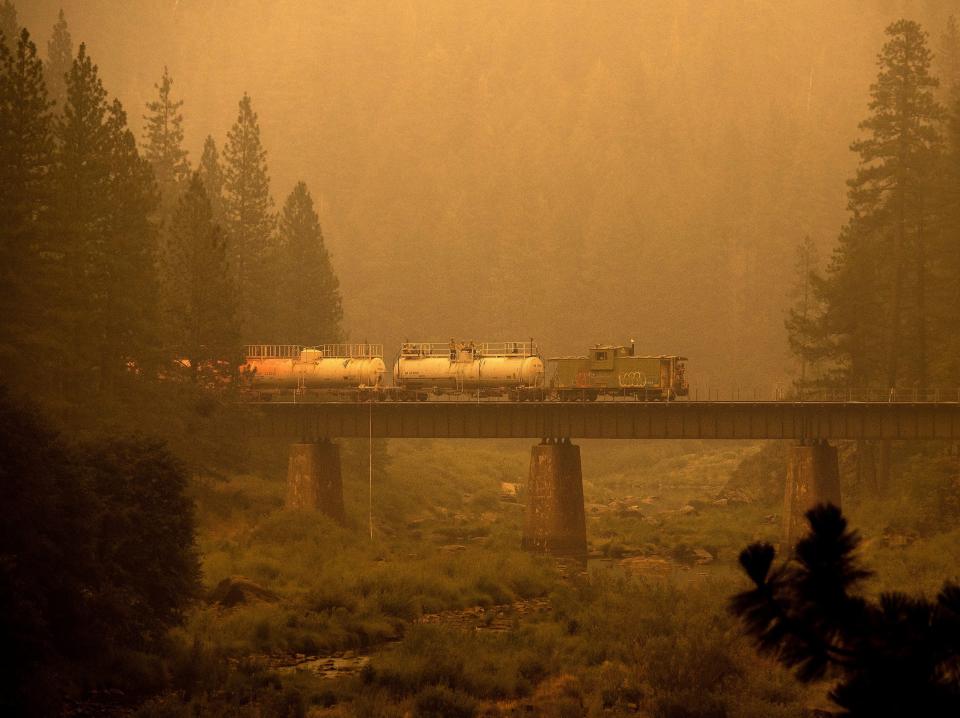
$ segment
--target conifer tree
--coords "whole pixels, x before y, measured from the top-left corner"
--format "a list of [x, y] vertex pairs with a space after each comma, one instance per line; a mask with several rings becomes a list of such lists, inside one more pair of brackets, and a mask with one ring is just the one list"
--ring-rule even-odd
[[62, 340], [68, 343], [73, 360], [69, 369], [78, 375], [67, 377], [71, 391], [108, 390], [131, 365], [144, 369], [148, 359], [156, 301], [154, 269], [155, 231], [148, 218], [156, 205], [156, 192], [150, 167], [138, 154], [134, 137], [127, 127], [126, 115], [117, 101], [110, 105], [98, 74], [82, 43], [67, 80], [67, 100], [57, 128], [58, 150], [55, 167], [56, 223], [51, 255], [57, 260], [53, 269], [58, 275], [57, 312]]
[[204, 143], [198, 171], [210, 204], [214, 221], [222, 226], [224, 217], [223, 196], [223, 172], [216, 144], [212, 136], [208, 136]]
[[279, 219], [281, 293], [280, 291], [278, 339], [284, 343], [297, 344], [337, 343], [341, 338], [342, 307], [338, 280], [334, 273], [310, 192], [304, 182], [299, 182], [287, 199]]
[[894, 387], [903, 382], [925, 385], [928, 379], [930, 310], [928, 297], [935, 207], [931, 197], [941, 150], [939, 124], [943, 113], [933, 94], [938, 82], [930, 74], [931, 54], [926, 45], [926, 35], [915, 21], [899, 20], [885, 30], [889, 38], [878, 58], [880, 73], [871, 88], [870, 116], [859, 125], [868, 135], [851, 145], [861, 158], [856, 177], [850, 181], [849, 202], [851, 218], [841, 234], [824, 281], [814, 284], [824, 311], [820, 319], [824, 328], [822, 350], [840, 365], [839, 379], [853, 385]]
[[276, 253], [271, 241], [274, 225], [265, 152], [261, 144], [259, 124], [249, 96], [245, 94], [240, 102], [237, 120], [229, 132], [224, 152], [224, 212], [230, 262], [237, 290], [241, 331], [244, 341], [268, 341], [273, 330]]
[[943, 386], [960, 385], [960, 293], [957, 289], [960, 284], [960, 91], [954, 97], [946, 125], [946, 150], [943, 164], [940, 202], [942, 225], [932, 262], [937, 270], [936, 283], [940, 288], [935, 305], [937, 311], [935, 327], [937, 335], [941, 341], [936, 353], [938, 376]]
[[45, 75], [50, 97], [54, 102], [58, 112], [61, 111], [66, 99], [66, 77], [71, 68], [73, 56], [73, 43], [62, 8], [59, 13], [57, 22], [54, 26], [52, 34], [47, 46], [47, 61], [45, 67]]
[[791, 349], [799, 361], [799, 376], [795, 384], [802, 394], [811, 382], [807, 371], [812, 362], [816, 361], [821, 338], [820, 325], [815, 319], [817, 314], [815, 305], [816, 297], [813, 286], [817, 276], [819, 261], [817, 248], [808, 234], [797, 248], [795, 264], [796, 276], [791, 292], [794, 305], [790, 310], [786, 324]]
[[0, 36], [0, 41], [6, 44], [8, 51], [14, 52], [19, 34], [19, 27], [17, 13], [15, 5], [9, 0], [4, 0], [0, 7]]
[[806, 514], [812, 531], [800, 541], [786, 563], [774, 567], [775, 550], [770, 544], [754, 543], [740, 554], [739, 562], [755, 586], [731, 598], [730, 610], [742, 619], [747, 633], [754, 638], [759, 650], [794, 670], [803, 683], [830, 677], [829, 698], [850, 718], [909, 716], [946, 718], [960, 714], [960, 672], [957, 659], [960, 648], [960, 584], [946, 582], [934, 600], [895, 592], [883, 593], [877, 601], [866, 598], [857, 589], [871, 573], [860, 566], [855, 553], [859, 540], [836, 507], [820, 505]]
[[157, 188], [149, 162], [139, 155], [135, 136], [128, 126], [126, 113], [118, 99], [111, 103], [108, 119], [110, 182], [107, 242], [96, 261], [102, 269], [102, 320], [98, 328], [102, 341], [100, 366], [101, 384], [108, 390], [129, 366], [136, 365], [140, 371], [150, 371], [157, 360], [158, 281], [156, 271], [157, 249], [157, 230], [151, 219], [159, 200]]
[[173, 299], [167, 308], [167, 324], [169, 328], [174, 356], [186, 359], [193, 381], [197, 381], [201, 375], [230, 375], [239, 362], [240, 340], [237, 325], [234, 287], [230, 277], [225, 239], [221, 228], [215, 224], [211, 207], [200, 175], [197, 171], [192, 176], [172, 218], [168, 258], [171, 264], [165, 273], [172, 285], [167, 293]]
[[64, 370], [72, 374], [64, 382], [64, 388], [73, 391], [86, 387], [97, 366], [91, 321], [92, 297], [88, 290], [88, 270], [97, 254], [102, 235], [99, 230], [108, 211], [106, 204], [109, 181], [109, 137], [106, 122], [107, 116], [106, 93], [83, 44], [81, 44], [68, 76], [66, 102], [56, 130], [58, 147], [55, 166], [55, 232], [51, 233], [51, 245], [45, 255], [51, 262], [46, 272], [52, 275], [58, 291], [51, 299], [56, 303], [57, 331], [63, 349], [72, 347], [73, 363]]
[[[931, 54], [926, 43], [926, 35], [917, 23], [902, 19], [886, 29], [889, 39], [877, 60], [881, 69], [877, 81], [871, 88], [871, 116], [859, 125], [870, 135], [852, 144], [852, 149], [860, 154], [861, 165], [850, 185], [850, 209], [863, 223], [873, 237], [875, 248], [886, 261], [880, 264], [882, 290], [890, 304], [885, 323], [885, 384], [893, 388], [902, 377], [925, 384], [927, 379], [928, 341], [927, 277], [929, 272], [930, 206], [925, 200], [937, 162], [940, 140], [938, 125], [943, 113], [933, 93], [939, 83], [930, 74]], [[913, 367], [901, 367], [907, 327], [914, 327], [914, 352], [917, 358]], [[915, 303], [908, 315], [907, 306], [910, 301]]]
[[187, 151], [183, 149], [184, 132], [182, 127], [183, 117], [181, 111], [183, 100], [174, 100], [172, 96], [173, 80], [165, 66], [160, 82], [154, 86], [158, 93], [157, 98], [147, 103], [149, 114], [144, 116], [144, 155], [151, 165], [161, 194], [161, 212], [165, 219], [173, 209], [190, 172], [187, 157]]
[[41, 61], [28, 33], [24, 28], [12, 53], [8, 52], [6, 44], [0, 44], [0, 188], [0, 247], [4, 260], [0, 267], [0, 362], [10, 370], [28, 369], [37, 363], [28, 359], [43, 342], [41, 303], [46, 293], [37, 285], [39, 250], [50, 197], [50, 174], [53, 150], [50, 105], [46, 94]]

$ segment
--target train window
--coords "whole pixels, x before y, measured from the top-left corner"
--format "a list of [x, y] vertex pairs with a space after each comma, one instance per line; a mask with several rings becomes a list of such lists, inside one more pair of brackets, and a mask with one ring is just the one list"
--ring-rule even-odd
[[603, 361], [607, 359], [607, 354], [606, 350], [601, 352], [596, 352], [596, 361]]

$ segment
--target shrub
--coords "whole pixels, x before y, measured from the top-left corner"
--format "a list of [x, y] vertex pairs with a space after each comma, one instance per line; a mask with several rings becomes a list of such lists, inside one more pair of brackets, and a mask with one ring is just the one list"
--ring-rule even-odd
[[416, 697], [414, 715], [418, 718], [473, 718], [477, 712], [477, 702], [468, 695], [462, 692], [452, 690], [444, 686], [434, 686], [424, 690]]

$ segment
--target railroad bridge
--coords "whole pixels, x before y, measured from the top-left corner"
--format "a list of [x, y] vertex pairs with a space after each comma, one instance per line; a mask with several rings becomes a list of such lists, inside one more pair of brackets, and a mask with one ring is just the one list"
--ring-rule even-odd
[[783, 540], [789, 545], [797, 540], [806, 510], [820, 502], [840, 503], [841, 495], [837, 452], [830, 440], [960, 440], [960, 401], [688, 401], [664, 402], [612, 401], [589, 402], [428, 401], [424, 402], [270, 402], [249, 404], [248, 431], [251, 436], [293, 439], [288, 470], [288, 505], [317, 508], [342, 519], [342, 486], [336, 438], [528, 438], [541, 440], [531, 451], [523, 545], [531, 550], [578, 554], [586, 550], [580, 447], [571, 442], [576, 439], [771, 439], [796, 441], [790, 452], [783, 518]]

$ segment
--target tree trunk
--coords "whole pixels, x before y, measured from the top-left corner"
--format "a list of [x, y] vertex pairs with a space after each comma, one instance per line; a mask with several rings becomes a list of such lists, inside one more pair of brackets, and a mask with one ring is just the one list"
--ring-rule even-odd
[[917, 381], [919, 389], [925, 388], [927, 381], [927, 325], [926, 302], [927, 261], [925, 244], [922, 195], [921, 194], [919, 212], [917, 242], [917, 320], [918, 324], [917, 333]]
[[902, 181], [897, 191], [898, 215], [895, 231], [893, 260], [894, 264], [894, 281], [891, 300], [891, 314], [888, 347], [887, 368], [887, 388], [892, 389], [896, 386], [899, 364], [901, 337], [901, 318], [902, 290], [904, 270], [903, 265], [903, 247], [905, 235], [905, 199]]

